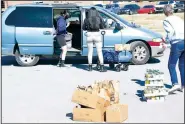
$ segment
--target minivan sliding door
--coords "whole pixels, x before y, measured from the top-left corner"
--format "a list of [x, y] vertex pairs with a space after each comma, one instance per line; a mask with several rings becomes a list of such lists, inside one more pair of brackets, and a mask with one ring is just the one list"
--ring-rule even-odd
[[[102, 34], [102, 38], [103, 42], [102, 43], [103, 49], [114, 49], [114, 45], [117, 44], [121, 44], [122, 42], [122, 35], [121, 31], [115, 31], [115, 27], [116, 21], [112, 18], [108, 16], [108, 15], [103, 12], [99, 11], [100, 15], [103, 19], [105, 24], [105, 28], [100, 30], [100, 33], [105, 35], [103, 36]], [[88, 52], [87, 44], [86, 42], [87, 38], [85, 34], [86, 34], [87, 31], [83, 31], [83, 56], [87, 56]], [[94, 45], [93, 55], [96, 56], [97, 54], [97, 52]], [[85, 15], [84, 16], [85, 18]]]

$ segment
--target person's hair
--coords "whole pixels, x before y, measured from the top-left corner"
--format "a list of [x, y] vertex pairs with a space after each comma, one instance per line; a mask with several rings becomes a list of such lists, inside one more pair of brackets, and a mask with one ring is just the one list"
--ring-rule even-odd
[[96, 8], [94, 7], [89, 8], [92, 10], [96, 10]]
[[99, 18], [100, 16], [100, 15], [96, 8], [95, 7], [91, 7], [89, 11], [92, 10], [94, 10], [98, 13], [96, 13]]
[[172, 5], [168, 4], [170, 5], [165, 5], [164, 8], [164, 10], [163, 10], [166, 16], [167, 15], [172, 15], [173, 13], [173, 9]]
[[88, 11], [86, 11], [86, 12], [85, 15], [86, 13], [86, 18], [88, 18]]
[[66, 15], [67, 13], [67, 11], [65, 10], [60, 13], [62, 15]]

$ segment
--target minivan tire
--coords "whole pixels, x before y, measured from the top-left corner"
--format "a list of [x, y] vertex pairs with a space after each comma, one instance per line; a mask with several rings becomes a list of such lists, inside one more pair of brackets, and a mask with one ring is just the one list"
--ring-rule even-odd
[[[24, 62], [23, 59], [21, 59], [21, 56], [25, 56], [20, 54], [19, 50], [17, 50], [15, 51], [15, 59], [16, 59], [16, 61], [18, 63], [18, 65], [20, 65], [20, 66], [33, 66], [36, 65], [38, 62], [39, 61], [39, 56], [35, 56], [35, 55], [27, 55], [27, 56], [30, 56], [30, 59], [31, 59], [30, 62]], [[29, 57], [28, 58], [29, 58]]]
[[[132, 63], [136, 65], [142, 65], [147, 63], [150, 57], [150, 53], [149, 49], [146, 44], [141, 41], [136, 41], [132, 43], [131, 44], [132, 58]], [[138, 60], [137, 58], [138, 56], [141, 57], [141, 55], [142, 54], [145, 53], [145, 57], [141, 60]], [[139, 49], [142, 51], [139, 52], [140, 51], [136, 51]], [[141, 54], [140, 55], [139, 55], [137, 54]], [[138, 52], [140, 53], [136, 53]], [[141, 49], [142, 47], [142, 50]]]

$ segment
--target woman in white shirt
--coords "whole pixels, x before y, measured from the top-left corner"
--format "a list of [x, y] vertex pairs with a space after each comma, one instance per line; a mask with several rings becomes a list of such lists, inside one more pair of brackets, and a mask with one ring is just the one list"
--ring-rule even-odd
[[[164, 13], [167, 17], [166, 18], [163, 22], [163, 25], [165, 30], [167, 34], [166, 38], [166, 42], [170, 43], [171, 45], [171, 49], [168, 64], [168, 68], [170, 73], [172, 85], [172, 87], [169, 91], [169, 93], [172, 93], [178, 90], [179, 91], [184, 91], [184, 21], [180, 18], [176, 16], [173, 15], [173, 9], [171, 5], [166, 5], [164, 8]], [[179, 68], [181, 80], [181, 84], [180, 86], [177, 78], [176, 67], [176, 66], [178, 59], [179, 61]]]

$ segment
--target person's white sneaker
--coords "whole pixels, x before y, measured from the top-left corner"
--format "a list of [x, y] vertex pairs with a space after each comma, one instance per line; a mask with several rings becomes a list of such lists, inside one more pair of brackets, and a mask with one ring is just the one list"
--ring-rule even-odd
[[184, 87], [181, 87], [178, 91], [185, 93], [184, 92]]
[[170, 94], [176, 91], [181, 89], [181, 86], [177, 84], [178, 85], [174, 85], [168, 92]]

